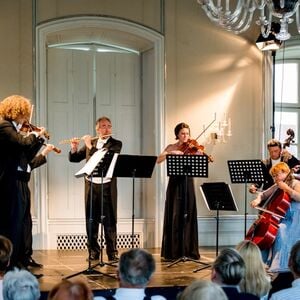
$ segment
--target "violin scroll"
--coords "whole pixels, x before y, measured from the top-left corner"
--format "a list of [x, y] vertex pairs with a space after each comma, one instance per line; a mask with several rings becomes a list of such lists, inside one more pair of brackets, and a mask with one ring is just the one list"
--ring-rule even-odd
[[295, 142], [294, 140], [295, 134], [293, 129], [289, 128], [286, 133], [288, 136], [285, 140], [283, 144], [283, 149], [285, 149], [285, 148], [290, 146], [290, 144]]

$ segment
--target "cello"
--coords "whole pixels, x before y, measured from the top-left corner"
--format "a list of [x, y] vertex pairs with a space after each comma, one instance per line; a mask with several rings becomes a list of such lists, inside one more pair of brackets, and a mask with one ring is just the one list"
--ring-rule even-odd
[[271, 196], [267, 201], [267, 205], [262, 208], [257, 208], [263, 212], [259, 216], [259, 217], [251, 226], [246, 235], [245, 239], [253, 241], [261, 250], [269, 249], [275, 240], [279, 227], [280, 221], [284, 218], [287, 211], [290, 206], [291, 200], [290, 196], [282, 190], [278, 188]]
[[[262, 208], [258, 207], [256, 208], [262, 212], [258, 218], [252, 225], [248, 231], [246, 235], [245, 239], [253, 241], [261, 250], [268, 249], [271, 247], [276, 238], [279, 227], [280, 221], [285, 217], [286, 213], [290, 206], [291, 202], [291, 198], [289, 194], [278, 188], [271, 194], [271, 195], [267, 200]], [[294, 132], [292, 129], [288, 129], [287, 133], [289, 136], [285, 141], [283, 145], [283, 149], [290, 145], [294, 138]], [[285, 180], [289, 177], [292, 172], [291, 170], [287, 176]]]

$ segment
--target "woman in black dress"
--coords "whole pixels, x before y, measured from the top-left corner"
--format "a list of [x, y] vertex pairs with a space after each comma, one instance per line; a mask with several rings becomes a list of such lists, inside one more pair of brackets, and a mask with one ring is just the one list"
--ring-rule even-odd
[[[191, 177], [186, 178], [185, 176], [170, 176], [166, 194], [165, 210], [162, 245], [161, 250], [161, 255], [164, 259], [169, 260], [177, 259], [183, 257], [194, 259], [200, 259], [198, 248], [197, 210], [194, 187], [193, 178]], [[174, 130], [177, 142], [173, 144], [168, 145], [162, 153], [158, 156], [157, 163], [163, 162], [168, 154], [177, 155], [183, 155], [182, 146], [190, 140], [190, 127], [185, 123], [179, 123]], [[201, 155], [204, 153], [200, 150], [195, 153], [197, 155]], [[184, 212], [186, 212], [186, 218], [184, 218]], [[187, 182], [187, 189], [185, 186]]]

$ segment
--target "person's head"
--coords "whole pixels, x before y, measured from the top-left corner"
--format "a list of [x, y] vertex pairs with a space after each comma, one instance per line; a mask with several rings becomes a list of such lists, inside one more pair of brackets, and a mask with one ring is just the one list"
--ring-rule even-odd
[[282, 147], [281, 142], [275, 139], [270, 139], [267, 144], [267, 148], [269, 152], [270, 158], [274, 160], [276, 160], [280, 158]]
[[151, 277], [155, 270], [155, 262], [153, 256], [148, 252], [142, 249], [132, 249], [123, 253], [122, 253], [120, 257], [118, 271], [118, 275], [121, 287], [129, 287], [142, 288], [146, 287]]
[[212, 269], [211, 280], [221, 285], [238, 285], [245, 275], [245, 263], [243, 259], [237, 250], [229, 248], [224, 248], [220, 253], [212, 265]]
[[187, 142], [190, 137], [190, 128], [188, 124], [184, 123], [181, 123], [177, 124], [174, 130], [175, 135], [175, 139], [179, 140], [181, 142]]
[[91, 289], [85, 281], [79, 280], [74, 281], [68, 280], [63, 280], [57, 284], [52, 288], [48, 294], [48, 300], [92, 300], [93, 298], [93, 294]]
[[104, 116], [102, 117], [100, 117], [96, 122], [96, 132], [100, 138], [101, 137], [104, 136], [104, 138], [106, 138], [110, 135], [112, 134], [112, 125], [111, 121], [108, 117]]
[[259, 247], [256, 244], [249, 240], [245, 240], [241, 242], [236, 246], [237, 251], [239, 252], [245, 263], [246, 269], [245, 276], [244, 280], [241, 281], [240, 286], [242, 292], [246, 292], [255, 294], [256, 296], [261, 297], [265, 295], [270, 291], [271, 285], [270, 281], [267, 276]]
[[[289, 167], [286, 163], [282, 162], [279, 162], [271, 168], [269, 172], [273, 179], [275, 183], [281, 181], [286, 181], [287, 183], [292, 179], [292, 175], [290, 171], [291, 171]], [[286, 178], [289, 176], [291, 178]]]
[[14, 121], [20, 124], [23, 124], [25, 120], [29, 120], [32, 106], [29, 99], [19, 95], [13, 95], [6, 98], [0, 102], [0, 115], [4, 120], [13, 121]]
[[221, 287], [215, 283], [210, 281], [204, 280], [197, 280], [184, 289], [184, 291], [179, 295], [178, 300], [196, 300], [200, 299], [211, 300], [226, 300], [228, 299], [225, 293]]
[[250, 265], [252, 269], [264, 268], [260, 249], [259, 248], [256, 244], [249, 240], [242, 240], [236, 247], [236, 249], [244, 260], [246, 267]]
[[0, 236], [0, 277], [3, 276], [10, 262], [10, 258], [12, 254], [13, 248], [13, 246], [10, 240], [7, 238], [1, 235]]
[[289, 267], [295, 278], [300, 278], [300, 241], [297, 241], [293, 246], [290, 253], [289, 262]]
[[8, 272], [4, 275], [3, 282], [3, 300], [36, 300], [40, 298], [40, 292], [39, 285], [38, 281], [33, 274], [26, 270], [21, 270], [15, 269]]

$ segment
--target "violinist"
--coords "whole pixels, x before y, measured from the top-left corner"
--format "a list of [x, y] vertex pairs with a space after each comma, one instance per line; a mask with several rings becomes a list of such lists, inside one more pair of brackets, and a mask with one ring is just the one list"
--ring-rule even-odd
[[[189, 177], [187, 179], [187, 187], [185, 188], [186, 181], [185, 176], [170, 176], [166, 194], [164, 221], [161, 255], [165, 260], [171, 260], [186, 256], [193, 259], [199, 259], [200, 257], [198, 247], [197, 209], [194, 188], [193, 178]], [[188, 124], [184, 123], [179, 123], [174, 130], [177, 142], [173, 144], [169, 144], [157, 158], [157, 163], [163, 162], [168, 154], [179, 155], [183, 155], [186, 147], [189, 147], [188, 143], [190, 139], [190, 128]], [[203, 148], [194, 150], [194, 155], [203, 155]], [[187, 217], [184, 223], [184, 211], [187, 211]], [[182, 242], [184, 245], [184, 254], [183, 251]], [[185, 241], [181, 240], [184, 235]], [[186, 210], [184, 210], [184, 203], [186, 206]]]
[[281, 198], [285, 197], [285, 199], [291, 201], [284, 216], [279, 222], [279, 226], [275, 240], [270, 249], [264, 250], [262, 252], [264, 261], [269, 267], [269, 272], [286, 272], [289, 270], [288, 263], [289, 254], [292, 247], [296, 241], [300, 240], [300, 181], [295, 179], [289, 166], [283, 162], [279, 162], [271, 168], [270, 173], [274, 181], [274, 185], [258, 195], [258, 197], [251, 202], [251, 207], [257, 207], [264, 201], [268, 202], [272, 207], [272, 201], [275, 201], [278, 194], [274, 192], [279, 189], [283, 191]]
[[[98, 241], [99, 222], [101, 224], [101, 201], [103, 200], [103, 221], [104, 233], [106, 244], [106, 250], [109, 262], [118, 260], [117, 241], [117, 180], [115, 177], [111, 178], [104, 178], [102, 183], [102, 178], [94, 176], [92, 179], [87, 177], [85, 179], [85, 206], [86, 228], [88, 239], [88, 249], [89, 253], [88, 260], [99, 260], [100, 254], [100, 247]], [[85, 145], [79, 149], [78, 147], [80, 139], [74, 138], [71, 143], [71, 149], [69, 153], [69, 162], [79, 162], [84, 159], [89, 160], [95, 152], [101, 149], [107, 149], [108, 151], [105, 155], [109, 152], [120, 153], [122, 146], [122, 142], [113, 138], [112, 137], [112, 123], [108, 117], [103, 116], [96, 121], [96, 132], [99, 138], [95, 139], [89, 135], [85, 135], [83, 138]], [[92, 216], [90, 216], [90, 204], [92, 207]], [[102, 188], [103, 190], [103, 198], [101, 200]], [[91, 203], [91, 193], [92, 195], [92, 205]]]
[[42, 145], [44, 141], [42, 137], [46, 129], [42, 128], [39, 132], [33, 131], [28, 136], [24, 137], [19, 131], [23, 123], [30, 118], [31, 108], [32, 106], [29, 100], [22, 96], [18, 95], [13, 95], [6, 98], [0, 102], [0, 131], [0, 184], [1, 198], [0, 221], [0, 234], [10, 239], [13, 244], [13, 253], [11, 259], [11, 266], [17, 265], [19, 257], [21, 236], [22, 218], [22, 196], [17, 185], [17, 172], [22, 152], [28, 153], [32, 147]]

